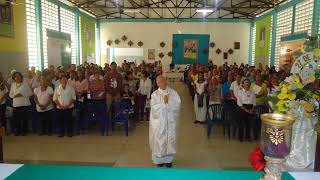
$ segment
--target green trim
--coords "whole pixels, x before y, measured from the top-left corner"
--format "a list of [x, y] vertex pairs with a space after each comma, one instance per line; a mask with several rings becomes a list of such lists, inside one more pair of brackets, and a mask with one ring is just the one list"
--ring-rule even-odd
[[101, 56], [100, 41], [100, 22], [98, 19], [96, 22], [96, 46], [95, 51], [96, 49], [96, 64], [100, 64], [101, 67]]
[[[282, 4], [278, 6], [271, 11], [269, 11], [269, 12], [262, 15], [258, 17], [254, 18], [254, 21], [257, 21], [271, 15], [277, 14], [276, 13], [291, 7], [299, 3], [305, 1], [303, 0], [292, 0], [284, 4]], [[316, 1], [318, 0], [314, 0]]]
[[298, 40], [302, 40], [306, 38], [307, 36], [307, 32], [300, 32], [302, 33], [297, 33], [284, 36], [280, 37], [282, 39], [279, 41], [283, 42], [292, 41]]
[[61, 32], [61, 11], [59, 10], [61, 10], [59, 5], [58, 8], [58, 22], [59, 32]]
[[249, 41], [249, 59], [248, 64], [251, 65], [252, 65], [252, 57], [253, 59], [252, 54], [253, 39], [253, 33], [254, 23], [256, 22], [252, 22], [250, 26], [250, 30]]
[[319, 0], [314, 0], [313, 18], [312, 23], [312, 36], [314, 36], [318, 34], [319, 34], [319, 28], [320, 12], [320, 4]]
[[296, 10], [296, 3], [293, 7], [292, 16], [291, 30], [291, 34], [292, 34], [296, 31], [294, 31], [295, 26], [295, 22]]
[[278, 16], [276, 12], [273, 16], [273, 24], [272, 35], [271, 50], [271, 54], [270, 63], [269, 61], [270, 67], [271, 67], [275, 65], [275, 55], [276, 45], [276, 41], [277, 25], [277, 17], [278, 19], [277, 15]]
[[[99, 19], [100, 23], [111, 22], [175, 22], [177, 21], [176, 19], [168, 18], [129, 18], [125, 18], [121, 19], [119, 18], [116, 18], [112, 19]], [[234, 19], [216, 18], [205, 19], [201, 18], [195, 18], [191, 19], [185, 18], [180, 18], [182, 19], [178, 19], [178, 23], [179, 22], [215, 22], [234, 23], [242, 23], [244, 22], [249, 23], [253, 20], [249, 19]]]
[[36, 22], [36, 26], [37, 44], [37, 59], [38, 69], [43, 70], [44, 68], [44, 62], [43, 47], [43, 43], [42, 26], [42, 13], [41, 4], [41, 0], [35, 0], [35, 10]]
[[80, 65], [80, 55], [81, 57], [80, 50], [80, 33], [79, 28], [80, 30], [79, 23], [79, 19], [80, 15], [79, 10], [76, 10], [75, 13], [75, 37], [76, 53], [76, 64], [79, 65]]
[[75, 13], [77, 10], [78, 10], [81, 16], [86, 16], [93, 19], [97, 19], [96, 18], [89, 15], [85, 13], [80, 11], [79, 8], [70, 6], [60, 1], [56, 0], [46, 0], [56, 5], [71, 11]]

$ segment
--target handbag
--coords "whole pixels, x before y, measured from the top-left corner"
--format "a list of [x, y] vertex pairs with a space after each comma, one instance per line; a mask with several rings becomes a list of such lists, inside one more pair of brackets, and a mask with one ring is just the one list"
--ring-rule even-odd
[[203, 99], [204, 95], [200, 95], [202, 96], [198, 96], [198, 107], [201, 108], [203, 107]]

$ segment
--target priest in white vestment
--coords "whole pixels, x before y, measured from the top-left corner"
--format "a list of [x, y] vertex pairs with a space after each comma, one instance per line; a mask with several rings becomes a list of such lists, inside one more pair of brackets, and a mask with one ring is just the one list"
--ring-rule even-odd
[[152, 153], [152, 159], [154, 163], [159, 167], [167, 166], [166, 167], [171, 169], [173, 159], [176, 152], [176, 134], [177, 122], [179, 117], [181, 101], [180, 97], [176, 91], [171, 88], [167, 86], [166, 82], [163, 76], [159, 75], [156, 80], [159, 89], [154, 92], [151, 97], [151, 102], [150, 123], [149, 138], [150, 142], [150, 146]]

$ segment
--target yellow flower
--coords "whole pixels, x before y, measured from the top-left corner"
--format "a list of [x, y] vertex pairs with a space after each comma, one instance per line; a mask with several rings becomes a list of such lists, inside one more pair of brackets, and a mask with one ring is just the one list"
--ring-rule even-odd
[[312, 94], [312, 98], [316, 100], [319, 100], [319, 96], [314, 94], [313, 96]]
[[314, 82], [316, 78], [315, 78], [314, 74], [313, 76], [309, 76], [308, 78], [308, 82]]
[[289, 93], [288, 92], [287, 97], [288, 99], [293, 100], [296, 98], [296, 94], [293, 92]]
[[287, 101], [283, 100], [281, 100], [277, 102], [276, 106], [278, 107], [278, 111], [283, 112], [287, 110], [286, 105]]
[[317, 48], [313, 50], [313, 55], [317, 57], [320, 57], [320, 49], [318, 48]]
[[311, 113], [315, 110], [314, 109], [313, 105], [306, 101], [300, 101], [300, 104], [303, 106], [307, 113]]
[[287, 93], [280, 92], [282, 93], [278, 94], [277, 98], [278, 97], [281, 101], [282, 100], [286, 99], [287, 95]]

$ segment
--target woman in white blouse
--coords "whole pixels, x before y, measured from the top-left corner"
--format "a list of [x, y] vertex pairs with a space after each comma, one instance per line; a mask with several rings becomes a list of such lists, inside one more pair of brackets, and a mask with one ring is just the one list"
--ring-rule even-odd
[[194, 83], [195, 90], [194, 103], [194, 108], [196, 116], [196, 120], [194, 122], [195, 124], [200, 123], [200, 124], [204, 124], [206, 120], [207, 107], [207, 103], [205, 92], [205, 88], [207, 83], [208, 82], [204, 81], [204, 75], [201, 73], [199, 73], [198, 77], [198, 81]]
[[246, 130], [245, 134], [246, 138], [247, 141], [251, 141], [250, 136], [251, 126], [251, 122], [253, 118], [254, 111], [254, 107], [256, 104], [256, 97], [254, 91], [250, 88], [251, 84], [249, 79], [244, 79], [242, 83], [243, 88], [239, 90], [238, 95], [237, 103], [240, 108], [240, 112], [239, 117], [240, 115], [239, 130], [239, 139], [242, 143], [243, 139], [244, 131], [244, 127]]
[[32, 94], [31, 88], [30, 88], [29, 84], [25, 83], [23, 83], [23, 77], [21, 73], [16, 71], [13, 75], [13, 79], [14, 81], [11, 85], [11, 87], [9, 95], [13, 100], [13, 108], [14, 108], [13, 112], [15, 116], [15, 122], [16, 122], [14, 126], [15, 135], [17, 136], [21, 134], [21, 135], [25, 136], [27, 132], [28, 128], [28, 122], [30, 107], [31, 104], [29, 99]]
[[46, 134], [50, 136], [51, 136], [52, 132], [52, 116], [53, 102], [52, 97], [53, 99], [53, 90], [49, 85], [48, 87], [46, 77], [42, 76], [40, 78], [40, 87], [35, 88], [34, 93], [34, 100], [36, 104], [36, 108], [38, 113], [39, 113], [40, 123], [41, 131], [40, 129], [39, 135], [43, 135]]
[[[146, 103], [147, 100], [151, 100], [150, 99], [152, 88], [152, 83], [150, 79], [148, 77], [148, 73], [144, 71], [142, 74], [139, 85], [139, 88], [137, 92], [138, 93], [137, 108], [137, 115], [141, 117], [138, 117], [139, 120], [143, 120], [144, 112], [145, 107]], [[148, 117], [147, 118], [148, 120]]]

